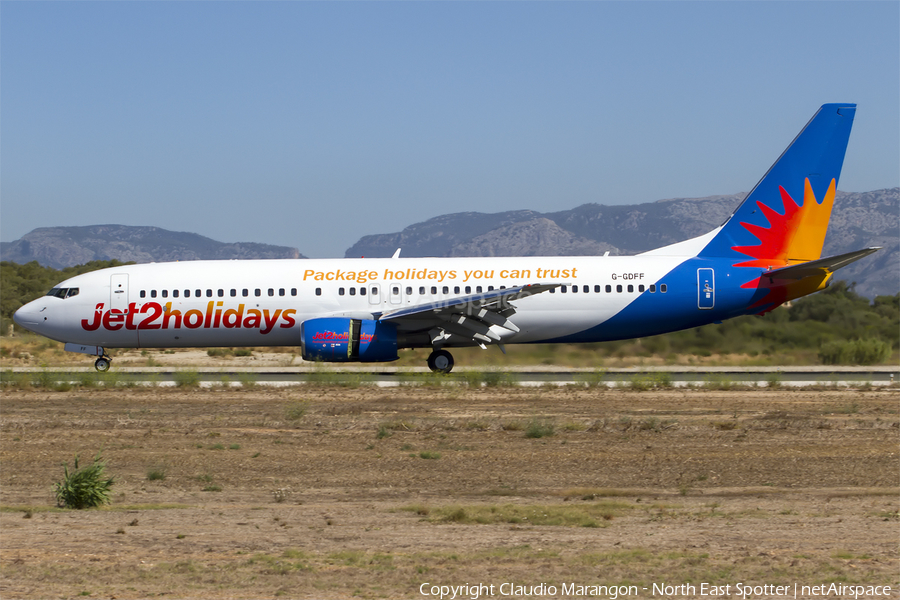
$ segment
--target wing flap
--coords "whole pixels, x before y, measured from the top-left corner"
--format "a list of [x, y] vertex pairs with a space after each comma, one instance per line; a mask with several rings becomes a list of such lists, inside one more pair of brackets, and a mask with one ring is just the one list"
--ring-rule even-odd
[[448, 342], [452, 336], [480, 344], [501, 342], [501, 336], [491, 329], [494, 325], [513, 332], [520, 332], [519, 328], [509, 318], [516, 313], [516, 308], [509, 302], [548, 291], [562, 284], [534, 284], [490, 291], [486, 293], [463, 296], [399, 309], [383, 313], [377, 317], [384, 321], [393, 321], [409, 330], [427, 331], [435, 347]]

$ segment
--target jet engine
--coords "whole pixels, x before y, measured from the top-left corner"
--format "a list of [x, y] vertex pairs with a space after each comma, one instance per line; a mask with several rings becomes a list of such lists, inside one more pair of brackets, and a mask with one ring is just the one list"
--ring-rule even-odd
[[397, 330], [394, 324], [368, 319], [334, 318], [315, 318], [301, 323], [301, 352], [303, 360], [312, 361], [341, 362], [384, 362], [397, 360]]

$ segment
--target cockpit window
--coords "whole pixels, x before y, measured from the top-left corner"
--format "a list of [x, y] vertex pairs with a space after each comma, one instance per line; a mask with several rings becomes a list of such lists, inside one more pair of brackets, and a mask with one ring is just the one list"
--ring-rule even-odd
[[56, 297], [63, 299], [75, 296], [79, 294], [79, 288], [53, 288], [45, 295]]

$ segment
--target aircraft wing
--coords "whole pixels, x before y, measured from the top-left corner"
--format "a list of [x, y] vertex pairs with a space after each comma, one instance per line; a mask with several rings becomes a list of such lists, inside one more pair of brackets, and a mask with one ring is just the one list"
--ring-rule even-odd
[[825, 275], [833, 272], [881, 249], [880, 247], [872, 247], [847, 253], [780, 268], [765, 272], [762, 276], [770, 279], [787, 280], [798, 280], [817, 275]]
[[401, 328], [410, 331], [427, 331], [434, 345], [449, 341], [452, 335], [481, 344], [500, 342], [500, 336], [490, 329], [494, 325], [516, 332], [520, 329], [508, 318], [516, 313], [516, 308], [509, 302], [551, 290], [560, 286], [560, 284], [534, 284], [490, 291], [485, 293], [469, 295], [387, 311], [375, 316], [381, 321], [393, 321]]

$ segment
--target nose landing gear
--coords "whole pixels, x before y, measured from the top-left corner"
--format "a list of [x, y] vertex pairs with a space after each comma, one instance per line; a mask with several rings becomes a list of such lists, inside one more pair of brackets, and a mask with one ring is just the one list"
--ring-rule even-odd
[[97, 371], [104, 372], [109, 369], [112, 360], [103, 347], [77, 344], [71, 343], [66, 343], [64, 347], [66, 351], [97, 356], [94, 366]]
[[450, 373], [454, 365], [454, 360], [451, 354], [445, 350], [434, 350], [429, 356], [427, 360], [428, 366], [432, 372]]

